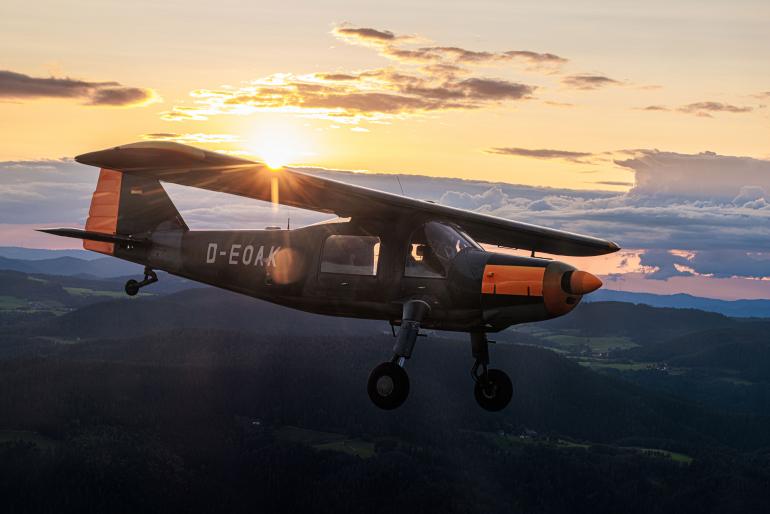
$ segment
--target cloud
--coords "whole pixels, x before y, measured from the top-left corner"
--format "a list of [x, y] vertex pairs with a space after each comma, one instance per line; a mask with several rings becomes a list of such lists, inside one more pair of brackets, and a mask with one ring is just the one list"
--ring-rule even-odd
[[161, 119], [168, 121], [200, 121], [208, 119], [203, 113], [209, 114], [205, 108], [200, 107], [196, 107], [174, 106], [171, 110], [162, 112], [160, 114]]
[[365, 45], [379, 48], [381, 55], [394, 60], [410, 63], [439, 63], [459, 65], [491, 65], [509, 62], [517, 62], [522, 63], [533, 69], [544, 67], [557, 67], [567, 63], [567, 59], [551, 53], [543, 53], [527, 50], [511, 50], [499, 52], [470, 50], [456, 46], [426, 46], [414, 48], [413, 43], [426, 40], [420, 37], [401, 35], [396, 35], [393, 31], [362, 27], [355, 27], [349, 24], [344, 24], [333, 29], [332, 34], [336, 37], [348, 43]]
[[749, 252], [740, 250], [719, 250], [695, 252], [691, 253], [667, 250], [649, 250], [640, 255], [640, 261], [641, 265], [649, 268], [646, 278], [657, 280], [664, 280], [676, 276], [703, 276], [719, 278], [748, 278], [759, 279], [770, 276], [770, 253]]
[[105, 106], [143, 106], [160, 100], [158, 95], [151, 89], [122, 86], [120, 83], [112, 81], [104, 82], [91, 82], [67, 78], [60, 78], [50, 77], [44, 78], [32, 77], [24, 74], [6, 70], [0, 70], [0, 98], [20, 100], [31, 100], [45, 98], [64, 98], [81, 100], [84, 105]]
[[326, 81], [345, 81], [358, 80], [359, 76], [354, 74], [340, 73], [316, 73], [315, 75], [318, 79]]
[[55, 159], [57, 160], [11, 161], [0, 162], [0, 218], [5, 223], [48, 223], [59, 220], [71, 221], [87, 215], [89, 197], [95, 186], [98, 170], [80, 165], [68, 159]]
[[531, 149], [511, 147], [496, 147], [486, 150], [487, 153], [501, 155], [505, 155], [527, 157], [539, 159], [562, 159], [578, 163], [586, 163], [586, 158], [592, 157], [594, 154], [587, 152], [570, 151], [549, 149]]
[[770, 161], [747, 157], [725, 156], [710, 152], [695, 154], [683, 154], [653, 150], [638, 150], [632, 158], [623, 160], [616, 160], [615, 164], [635, 172], [636, 185], [632, 192], [636, 195], [674, 197], [697, 199], [705, 199], [730, 203], [744, 191], [745, 185], [761, 188], [765, 191], [770, 191]]
[[745, 113], [753, 111], [751, 107], [734, 105], [711, 101], [705, 101], [688, 104], [677, 109], [678, 111], [689, 114], [705, 117], [710, 117], [712, 112]]
[[[651, 150], [629, 150], [630, 157], [619, 164], [634, 174], [635, 186], [627, 192], [581, 191], [401, 174], [400, 181], [407, 195], [493, 215], [610, 239], [643, 255], [641, 263], [649, 278], [697, 276], [764, 278], [770, 274], [770, 161], [711, 153], [689, 154]], [[0, 163], [0, 219], [9, 224], [52, 224], [75, 220], [83, 223], [96, 181], [98, 170], [65, 160], [13, 161]], [[220, 194], [211, 194], [193, 189], [166, 185], [186, 220], [195, 228], [251, 228], [284, 222], [290, 210], [294, 225], [322, 220], [325, 215], [281, 207], [277, 213], [268, 205]], [[400, 194], [399, 184], [393, 175], [303, 168], [306, 172], [368, 187]], [[165, 131], [154, 136], [170, 138], [199, 137]]]
[[412, 49], [392, 46], [387, 46], [382, 51], [383, 56], [403, 62], [430, 63], [439, 63], [459, 65], [497, 65], [505, 63], [522, 63], [533, 69], [538, 69], [544, 67], [557, 67], [567, 63], [567, 59], [551, 53], [541, 53], [525, 50], [512, 50], [500, 52], [476, 51], [453, 46], [435, 46]]
[[276, 73], [236, 86], [216, 89], [200, 88], [190, 92], [191, 102], [174, 106], [160, 115], [166, 121], [204, 120], [216, 115], [248, 115], [258, 112], [283, 112], [356, 124], [364, 120], [373, 121], [414, 116], [437, 111], [463, 109], [478, 109], [497, 104], [533, 98], [538, 86], [502, 78], [483, 76], [478, 72], [479, 68], [521, 65], [528, 70], [550, 74], [568, 60], [555, 54], [528, 50], [482, 51], [447, 45], [418, 46], [426, 41], [418, 36], [400, 35], [388, 30], [344, 24], [333, 29], [332, 34], [341, 41], [373, 49], [378, 55], [393, 61], [390, 66], [359, 70], [316, 71], [308, 74]]
[[753, 111], [753, 108], [749, 106], [739, 106], [713, 101], [702, 101], [684, 105], [679, 107], [674, 108], [661, 105], [651, 105], [638, 109], [643, 111], [676, 112], [695, 115], [701, 117], [712, 117], [712, 113], [748, 113]]
[[289, 74], [276, 74], [256, 80], [251, 84], [238, 88], [219, 90], [200, 89], [192, 92], [197, 107], [177, 107], [161, 114], [162, 118], [170, 121], [204, 119], [212, 115], [227, 114], [249, 114], [260, 111], [277, 112], [295, 112], [303, 115], [353, 121], [364, 119], [378, 119], [452, 109], [476, 109], [490, 104], [530, 98], [535, 90], [534, 86], [498, 79], [474, 77], [466, 78], [433, 78], [420, 74], [399, 72], [386, 68], [346, 74], [316, 74], [300, 76]]
[[350, 42], [368, 44], [380, 44], [393, 42], [399, 39], [393, 32], [386, 30], [379, 30], [371, 28], [358, 27], [354, 27], [347, 25], [343, 25], [334, 28], [331, 33], [340, 39]]
[[195, 133], [178, 134], [174, 133], [149, 133], [141, 136], [142, 140], [172, 141], [182, 143], [231, 143], [241, 141], [240, 137], [232, 134], [217, 134]]
[[562, 83], [569, 87], [582, 90], [593, 90], [609, 86], [621, 85], [623, 82], [602, 75], [578, 74], [576, 75], [570, 75], [562, 78]]
[[618, 186], [634, 186], [634, 182], [620, 181], [596, 181], [592, 183], [603, 185]]
[[136, 106], [145, 105], [158, 101], [158, 96], [154, 91], [146, 89], [131, 87], [111, 87], [109, 88], [101, 88], [94, 91], [86, 104], [91, 105], [124, 106]]

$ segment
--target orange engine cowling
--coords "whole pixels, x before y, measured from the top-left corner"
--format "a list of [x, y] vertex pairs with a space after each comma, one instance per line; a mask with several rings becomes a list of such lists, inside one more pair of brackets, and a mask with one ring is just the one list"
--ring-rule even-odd
[[596, 290], [602, 285], [601, 281], [590, 273], [578, 270], [563, 262], [498, 254], [492, 254], [485, 263], [481, 285], [481, 298], [484, 321], [490, 327], [499, 330], [511, 325], [553, 318], [566, 314], [576, 307], [584, 295]]

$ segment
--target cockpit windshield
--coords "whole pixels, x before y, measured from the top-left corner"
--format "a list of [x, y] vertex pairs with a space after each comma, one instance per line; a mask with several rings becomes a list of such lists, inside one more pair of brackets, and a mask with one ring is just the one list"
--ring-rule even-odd
[[466, 248], [480, 248], [480, 246], [468, 236], [451, 225], [439, 222], [428, 222], [417, 229], [413, 232], [410, 243], [410, 250], [406, 261], [405, 276], [414, 277], [429, 277], [436, 278], [445, 277], [453, 258]]

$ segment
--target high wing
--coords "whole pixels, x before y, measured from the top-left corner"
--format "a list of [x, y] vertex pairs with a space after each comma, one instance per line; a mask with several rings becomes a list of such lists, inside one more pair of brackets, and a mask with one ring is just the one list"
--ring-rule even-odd
[[483, 243], [560, 255], [587, 256], [607, 254], [619, 250], [619, 246], [610, 241], [458, 209], [319, 177], [288, 168], [272, 169], [261, 163], [171, 142], [140, 142], [76, 156], [75, 160], [81, 163], [172, 183], [242, 196], [337, 215], [341, 217], [378, 218], [400, 217], [405, 214], [414, 214], [455, 223], [477, 241]]

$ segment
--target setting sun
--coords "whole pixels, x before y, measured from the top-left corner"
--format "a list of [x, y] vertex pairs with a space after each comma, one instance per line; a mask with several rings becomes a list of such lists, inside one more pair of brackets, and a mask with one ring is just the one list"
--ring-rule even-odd
[[244, 150], [257, 157], [271, 168], [276, 169], [289, 164], [298, 164], [314, 154], [311, 148], [309, 135], [289, 124], [272, 124], [259, 130], [251, 137], [247, 139]]

